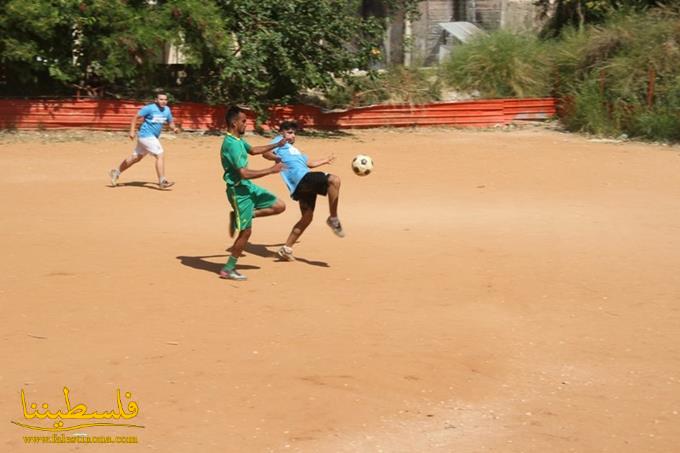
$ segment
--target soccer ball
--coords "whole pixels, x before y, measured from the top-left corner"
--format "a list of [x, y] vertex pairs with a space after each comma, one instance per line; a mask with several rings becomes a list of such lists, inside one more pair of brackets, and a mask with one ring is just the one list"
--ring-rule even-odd
[[352, 163], [352, 169], [354, 173], [360, 176], [365, 176], [371, 173], [373, 166], [373, 161], [371, 157], [366, 155], [359, 154], [353, 158]]

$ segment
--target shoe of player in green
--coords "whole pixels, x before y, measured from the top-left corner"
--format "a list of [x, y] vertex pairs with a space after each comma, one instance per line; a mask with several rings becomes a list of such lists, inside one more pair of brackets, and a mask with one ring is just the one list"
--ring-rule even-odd
[[222, 269], [219, 274], [219, 278], [239, 281], [243, 281], [247, 280], [247, 277], [241, 274], [235, 270], [236, 269], [230, 270]]

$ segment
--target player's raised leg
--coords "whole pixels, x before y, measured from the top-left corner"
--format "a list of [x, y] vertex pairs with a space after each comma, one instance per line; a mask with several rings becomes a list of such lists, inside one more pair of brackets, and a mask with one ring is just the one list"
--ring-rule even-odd
[[344, 237], [345, 235], [338, 217], [338, 210], [339, 194], [341, 183], [341, 179], [337, 176], [329, 173], [328, 178], [328, 193], [327, 193], [329, 204], [329, 213], [330, 215], [327, 221], [328, 226], [332, 229], [335, 234], [340, 237]]
[[284, 212], [286, 207], [284, 202], [280, 199], [276, 198], [274, 202], [269, 206], [261, 208], [257, 208], [254, 212], [253, 216], [255, 218], [268, 216], [280, 214], [280, 213]]
[[276, 215], [284, 212], [286, 207], [284, 202], [275, 195], [267, 190], [259, 186], [253, 184], [250, 188], [250, 194], [253, 205], [253, 217], [255, 218]]

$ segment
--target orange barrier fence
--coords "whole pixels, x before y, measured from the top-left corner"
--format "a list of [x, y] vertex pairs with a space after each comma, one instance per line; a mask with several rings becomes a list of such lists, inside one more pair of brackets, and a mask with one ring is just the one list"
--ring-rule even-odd
[[[435, 103], [424, 105], [379, 105], [340, 111], [323, 111], [317, 107], [297, 105], [275, 107], [270, 110], [268, 123], [265, 128], [285, 119], [295, 119], [305, 127], [319, 129], [449, 125], [464, 127], [480, 127], [509, 123], [516, 120], [547, 119], [556, 114], [556, 100], [552, 98], [534, 99], [506, 99]], [[132, 118], [143, 104], [135, 101], [89, 100], [0, 100], [0, 129], [36, 129], [79, 128], [103, 130], [127, 130]], [[171, 106], [176, 123], [186, 130], [211, 130], [223, 128], [225, 108], [194, 103], [178, 103]], [[249, 128], [253, 128], [255, 115], [249, 111]]]

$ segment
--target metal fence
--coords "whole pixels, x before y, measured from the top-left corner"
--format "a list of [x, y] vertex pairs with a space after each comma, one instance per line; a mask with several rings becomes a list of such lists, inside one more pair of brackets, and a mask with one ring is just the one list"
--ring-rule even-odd
[[[298, 105], [274, 107], [270, 109], [268, 122], [262, 126], [267, 129], [284, 119], [296, 119], [303, 127], [316, 129], [433, 126], [486, 127], [521, 120], [537, 120], [550, 118], [556, 114], [556, 100], [552, 98], [533, 99], [505, 99], [434, 103], [425, 105], [379, 105], [339, 111], [324, 111], [317, 107]], [[91, 100], [0, 100], [0, 129], [56, 129], [77, 128], [99, 130], [127, 130], [132, 118], [143, 104], [135, 101]], [[171, 106], [175, 122], [185, 130], [216, 130], [224, 127], [225, 107], [191, 103], [179, 103]], [[255, 113], [249, 112], [249, 128], [253, 129], [255, 122]]]

